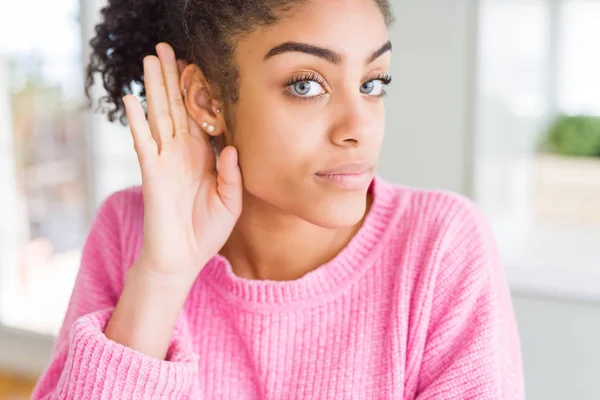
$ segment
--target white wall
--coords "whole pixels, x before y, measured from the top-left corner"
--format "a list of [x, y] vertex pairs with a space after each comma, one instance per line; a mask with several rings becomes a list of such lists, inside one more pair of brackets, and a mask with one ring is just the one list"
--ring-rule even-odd
[[379, 172], [383, 177], [404, 184], [448, 189], [470, 194], [471, 149], [470, 136], [472, 120], [471, 107], [473, 93], [476, 38], [477, 7], [475, 0], [391, 0], [397, 19], [391, 33], [393, 46], [391, 75], [393, 80], [387, 100], [387, 123], [386, 136], [379, 166]]

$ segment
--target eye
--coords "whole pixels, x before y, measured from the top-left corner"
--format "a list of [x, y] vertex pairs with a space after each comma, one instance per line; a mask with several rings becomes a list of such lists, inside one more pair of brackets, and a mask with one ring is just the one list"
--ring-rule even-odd
[[288, 87], [292, 94], [302, 97], [312, 97], [321, 95], [325, 93], [324, 89], [319, 82], [312, 80], [302, 80], [294, 83], [288, 86]]
[[385, 93], [383, 89], [384, 85], [382, 81], [380, 80], [372, 80], [362, 84], [360, 88], [361, 93], [366, 94], [377, 97], [382, 95]]
[[307, 100], [312, 100], [320, 98], [327, 93], [325, 80], [319, 75], [312, 72], [308, 72], [293, 77], [284, 84], [284, 94], [296, 99]]
[[368, 95], [374, 97], [383, 97], [386, 93], [384, 87], [391, 83], [391, 76], [387, 75], [383, 75], [372, 79], [363, 83], [360, 87], [360, 92]]

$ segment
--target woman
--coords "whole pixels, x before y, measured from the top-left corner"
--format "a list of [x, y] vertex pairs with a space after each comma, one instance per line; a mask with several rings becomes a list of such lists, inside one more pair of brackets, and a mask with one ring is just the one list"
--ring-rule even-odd
[[[129, 121], [142, 174], [142, 186], [112, 194], [101, 207], [85, 245], [81, 267], [52, 362], [36, 388], [33, 399], [445, 399], [522, 399], [523, 391], [519, 343], [509, 294], [488, 223], [474, 204], [455, 194], [392, 185], [373, 175], [384, 132], [384, 88], [390, 81], [389, 4], [384, 0], [293, 1], [289, 0], [112, 0], [103, 11], [88, 72], [88, 89], [99, 71], [108, 94], [109, 117]], [[147, 114], [131, 91], [133, 81], [142, 84]]]

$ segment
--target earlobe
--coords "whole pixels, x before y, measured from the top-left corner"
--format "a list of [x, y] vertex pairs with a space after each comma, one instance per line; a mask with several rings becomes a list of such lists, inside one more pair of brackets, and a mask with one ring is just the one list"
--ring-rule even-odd
[[213, 134], [216, 128], [214, 127], [216, 126], [205, 121], [202, 123], [202, 127], [210, 134]]

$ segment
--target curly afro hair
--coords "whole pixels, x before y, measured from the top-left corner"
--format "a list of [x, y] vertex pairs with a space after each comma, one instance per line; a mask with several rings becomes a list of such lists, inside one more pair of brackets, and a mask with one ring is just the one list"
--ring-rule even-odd
[[[144, 102], [145, 96], [143, 69], [143, 58], [148, 55], [155, 54], [155, 46], [160, 42], [167, 42], [174, 48], [177, 58], [196, 64], [203, 72], [213, 91], [212, 95], [231, 105], [237, 100], [237, 85], [238, 75], [234, 60], [235, 41], [258, 27], [274, 24], [287, 12], [309, 0], [108, 0], [108, 5], [101, 10], [102, 21], [95, 27], [96, 36], [90, 41], [92, 51], [86, 73], [85, 91], [91, 105], [90, 90], [97, 72], [102, 78], [102, 82], [107, 94], [99, 99], [99, 109], [107, 114], [110, 121], [118, 120], [125, 126], [127, 122], [122, 96], [135, 92]], [[388, 25], [392, 23], [393, 17], [388, 0], [374, 0], [380, 8]]]

